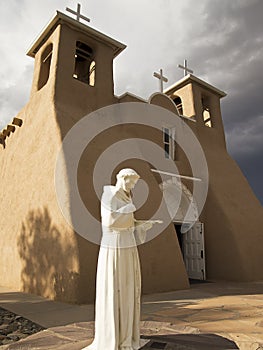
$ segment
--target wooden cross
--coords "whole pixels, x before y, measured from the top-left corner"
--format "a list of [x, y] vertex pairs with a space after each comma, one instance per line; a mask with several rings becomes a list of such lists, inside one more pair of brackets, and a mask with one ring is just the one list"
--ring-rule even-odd
[[168, 82], [168, 79], [167, 78], [163, 76], [163, 71], [164, 70], [160, 69], [160, 73], [155, 72], [154, 71], [153, 76], [159, 79], [160, 81], [160, 92], [163, 93], [163, 82]]
[[76, 15], [76, 20], [80, 22], [80, 19], [82, 19], [88, 22], [90, 22], [90, 19], [86, 17], [81, 14], [81, 6], [78, 2], [77, 7], [77, 11], [75, 11], [67, 7], [66, 6], [66, 11], [67, 11], [75, 15]]
[[184, 70], [184, 75], [185, 77], [188, 73], [188, 72], [192, 74], [193, 74], [193, 70], [189, 69], [187, 66], [187, 60], [185, 59], [184, 61], [184, 65], [183, 66], [179, 64], [178, 63], [178, 67]]

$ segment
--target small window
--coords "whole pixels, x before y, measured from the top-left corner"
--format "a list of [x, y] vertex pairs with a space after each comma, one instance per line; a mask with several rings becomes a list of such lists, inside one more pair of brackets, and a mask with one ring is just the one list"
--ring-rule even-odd
[[74, 78], [78, 80], [91, 86], [95, 86], [95, 76], [96, 66], [94, 58], [94, 53], [91, 47], [90, 47], [86, 44], [79, 41], [78, 40], [76, 44], [75, 61], [75, 67], [73, 77]]
[[95, 84], [95, 67], [96, 69], [95, 61], [92, 61], [90, 65], [89, 74], [89, 85], [94, 86]]
[[210, 127], [212, 127], [212, 124], [210, 112], [208, 108], [206, 108], [203, 112], [203, 118], [205, 126]]
[[203, 97], [202, 99], [203, 115], [203, 119], [204, 125], [208, 127], [212, 127], [212, 121], [211, 117], [210, 108], [209, 98], [207, 97]]
[[38, 90], [40, 90], [47, 82], [49, 78], [50, 73], [50, 69], [52, 57], [53, 45], [51, 44], [49, 45], [48, 45], [41, 56], [41, 64], [38, 82]]
[[174, 141], [175, 129], [173, 128], [163, 127], [163, 143], [165, 158], [168, 159], [175, 159], [175, 139]]
[[179, 114], [179, 115], [183, 115], [183, 108], [182, 101], [180, 97], [176, 96], [173, 101], [174, 101], [175, 104], [178, 110]]

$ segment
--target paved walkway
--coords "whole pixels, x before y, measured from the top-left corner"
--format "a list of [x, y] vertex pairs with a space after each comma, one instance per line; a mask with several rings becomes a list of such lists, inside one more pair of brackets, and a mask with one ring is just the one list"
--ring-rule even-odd
[[[141, 349], [164, 349], [205, 350], [220, 349], [263, 350], [263, 282], [256, 283], [208, 283], [192, 285], [188, 290], [142, 296], [141, 335], [149, 342]], [[43, 350], [79, 350], [91, 342], [94, 330], [94, 307], [90, 305], [72, 305], [48, 300], [38, 296], [13, 291], [0, 286], [0, 306], [44, 326], [48, 329], [8, 346], [0, 346], [0, 350], [32, 350], [36, 349]]]

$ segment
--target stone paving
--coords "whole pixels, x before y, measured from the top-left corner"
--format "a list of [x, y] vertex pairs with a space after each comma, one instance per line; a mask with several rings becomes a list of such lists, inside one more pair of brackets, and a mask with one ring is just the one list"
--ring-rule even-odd
[[28, 336], [38, 332], [44, 329], [44, 328], [29, 320], [22, 317], [0, 307], [0, 345], [10, 344], [14, 342], [25, 338]]
[[[141, 322], [141, 331], [143, 335], [143, 341], [147, 344], [140, 349], [145, 350], [166, 349], [164, 350], [181, 349], [196, 349], [201, 350], [222, 349], [238, 349], [234, 342], [217, 335], [205, 334], [201, 334], [198, 330], [191, 327], [178, 327], [170, 323], [145, 321], [147, 322]], [[92, 341], [94, 330], [94, 322], [85, 322], [61, 327], [54, 327], [31, 336], [24, 340], [8, 346], [6, 349], [13, 350], [44, 349], [68, 350], [71, 349], [78, 350], [87, 345]]]
[[[248, 350], [263, 350], [263, 282], [256, 283], [211, 283], [192, 285], [189, 290], [179, 291], [143, 296], [142, 301], [141, 333], [143, 338], [149, 342], [141, 349], [190, 350], [235, 349]], [[0, 347], [0, 350], [24, 350], [31, 349], [48, 350], [52, 349], [61, 350], [78, 350], [87, 345], [92, 341], [94, 331], [93, 326], [94, 308], [89, 305], [71, 305], [49, 301], [39, 297], [15, 293], [14, 299], [9, 293], [2, 293], [0, 288], [0, 306], [19, 310], [23, 316], [31, 319], [48, 329], [28, 337], [11, 345]], [[28, 304], [31, 299], [31, 305], [29, 309]], [[44, 309], [49, 305], [48, 310]]]
[[158, 299], [158, 295], [149, 296], [143, 305], [143, 318], [159, 321], [173, 322], [178, 326], [190, 326], [197, 330], [202, 334], [209, 334], [217, 335], [235, 342], [238, 348], [246, 350], [246, 349], [259, 350], [263, 349], [263, 282], [247, 284], [229, 283], [216, 283], [194, 286], [189, 290], [161, 294]]

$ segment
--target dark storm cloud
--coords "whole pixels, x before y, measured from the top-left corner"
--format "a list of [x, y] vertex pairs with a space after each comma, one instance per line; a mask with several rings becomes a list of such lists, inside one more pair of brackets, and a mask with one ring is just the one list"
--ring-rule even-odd
[[250, 156], [253, 154], [258, 156], [262, 156], [263, 144], [263, 114], [262, 116], [254, 117], [252, 122], [249, 118], [245, 121], [239, 123], [234, 126], [230, 131], [226, 131], [226, 135], [228, 139], [228, 145], [231, 152], [234, 156], [240, 159], [242, 157]]
[[243, 156], [238, 157], [234, 157], [234, 158], [238, 164], [249, 183], [255, 194], [260, 201], [263, 206], [263, 195], [262, 176], [263, 172], [262, 155], [262, 148], [261, 151], [257, 151], [252, 153], [245, 157]]

